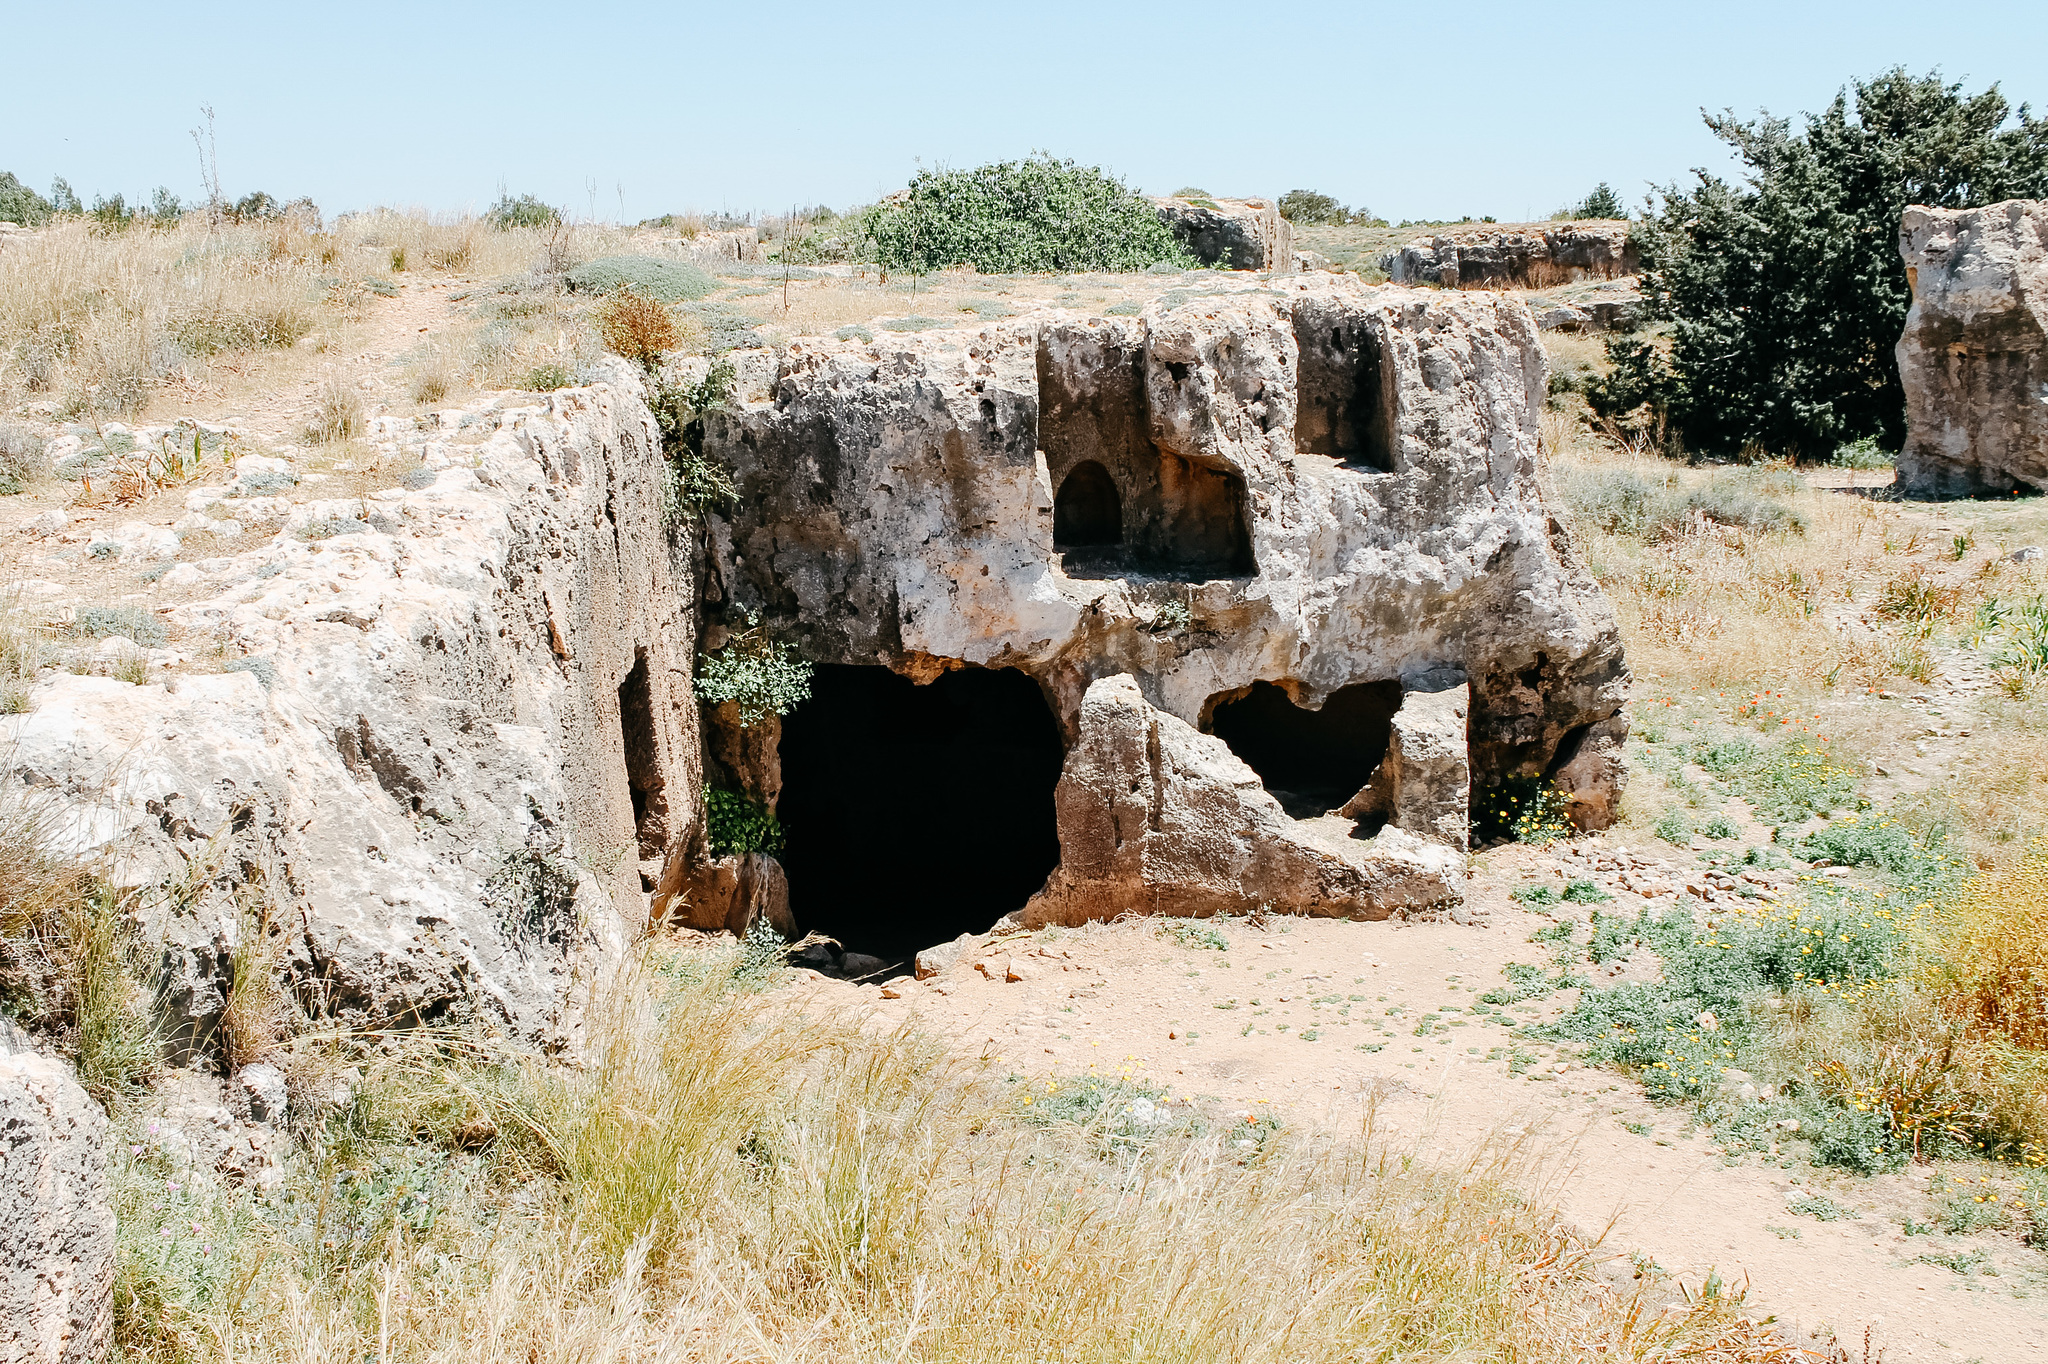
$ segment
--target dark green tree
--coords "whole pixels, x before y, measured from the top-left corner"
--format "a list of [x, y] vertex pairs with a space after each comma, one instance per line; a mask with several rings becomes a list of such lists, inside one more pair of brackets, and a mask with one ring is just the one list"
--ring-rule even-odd
[[1576, 219], [1618, 219], [1627, 217], [1626, 209], [1619, 196], [1608, 183], [1603, 181], [1583, 200], [1571, 209], [1569, 215]]
[[41, 226], [52, 214], [52, 205], [39, 194], [21, 183], [12, 172], [0, 172], [0, 220], [10, 221], [25, 227]]
[[1898, 67], [1841, 92], [1822, 115], [1743, 122], [1729, 113], [1705, 117], [1709, 129], [1733, 148], [1747, 170], [1738, 184], [1700, 170], [1691, 188], [1670, 187], [1634, 230], [1644, 258], [1643, 290], [1654, 313], [1672, 324], [1670, 356], [1655, 398], [1694, 450], [1729, 453], [1751, 443], [1794, 457], [1822, 457], [1846, 441], [1872, 436], [1895, 450], [1903, 437], [1903, 397], [1893, 351], [1911, 298], [1896, 239], [1901, 212], [1909, 203], [1957, 209], [2048, 193], [2048, 120], [2034, 120], [2025, 104], [2015, 112], [1995, 86], [1973, 96], [1933, 75], [1918, 78]]

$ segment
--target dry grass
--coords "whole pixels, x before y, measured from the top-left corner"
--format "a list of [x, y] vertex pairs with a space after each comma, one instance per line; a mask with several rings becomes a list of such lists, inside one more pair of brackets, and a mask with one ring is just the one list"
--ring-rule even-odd
[[451, 1039], [376, 1059], [352, 1106], [319, 1134], [260, 1216], [248, 1195], [204, 1182], [167, 1194], [166, 1168], [148, 1147], [124, 1167], [120, 1333], [129, 1358], [501, 1360], [1380, 1360], [1431, 1358], [1791, 1359], [1722, 1294], [1669, 1307], [1597, 1281], [1586, 1242], [1516, 1190], [1531, 1172], [1526, 1151], [1498, 1146], [1431, 1168], [1388, 1149], [1369, 1128], [1343, 1143], [1301, 1142], [1226, 1114], [1149, 1129], [1127, 1117], [1122, 1090], [1093, 1117], [1034, 1117], [1018, 1091], [911, 1030], [874, 1033], [852, 1018], [737, 990], [699, 959], [654, 961], [591, 1018], [591, 1045], [580, 1068], [492, 1061]]
[[593, 317], [603, 344], [616, 354], [652, 369], [662, 354], [680, 345], [683, 333], [670, 309], [658, 301], [627, 289], [622, 289], [604, 298], [594, 310]]
[[307, 345], [317, 350], [371, 307], [371, 285], [403, 271], [475, 278], [533, 274], [557, 279], [564, 262], [621, 248], [628, 234], [603, 227], [493, 230], [478, 220], [381, 209], [340, 218], [327, 232], [312, 232], [296, 219], [225, 226], [212, 232], [197, 213], [168, 229], [105, 233], [73, 220], [36, 232], [0, 256], [0, 409], [35, 400], [50, 402], [61, 416], [127, 416], [142, 412], [159, 389], [191, 390], [246, 371], [252, 357]]

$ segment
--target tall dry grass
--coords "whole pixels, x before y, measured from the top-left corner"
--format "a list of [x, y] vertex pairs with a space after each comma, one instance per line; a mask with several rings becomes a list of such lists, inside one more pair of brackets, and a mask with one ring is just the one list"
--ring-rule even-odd
[[527, 276], [557, 280], [564, 269], [588, 256], [623, 249], [629, 234], [602, 226], [495, 229], [475, 218], [378, 209], [337, 219], [327, 231], [312, 230], [297, 217], [210, 227], [199, 213], [166, 228], [140, 226], [112, 233], [81, 220], [63, 221], [15, 241], [0, 256], [0, 408], [43, 399], [65, 417], [113, 417], [139, 413], [165, 383], [196, 381], [253, 353], [291, 349], [364, 315], [380, 282], [402, 272], [467, 279]]
[[1441, 1358], [1789, 1359], [1725, 1294], [1667, 1308], [1597, 1280], [1588, 1243], [1527, 1196], [1528, 1151], [1496, 1146], [1432, 1167], [1393, 1150], [1369, 1127], [1345, 1142], [1297, 1140], [1226, 1114], [1146, 1128], [1113, 1100], [1092, 1119], [1033, 1118], [1014, 1087], [909, 1028], [880, 1032], [855, 1017], [733, 988], [726, 974], [671, 960], [638, 973], [594, 1013], [580, 1065], [487, 1059], [473, 1046], [393, 1049], [374, 1059], [352, 1105], [315, 1134], [268, 1201], [217, 1185], [181, 1184], [147, 1147], [124, 1167], [120, 1333], [130, 1357], [257, 1360], [546, 1360], [1345, 1361]]

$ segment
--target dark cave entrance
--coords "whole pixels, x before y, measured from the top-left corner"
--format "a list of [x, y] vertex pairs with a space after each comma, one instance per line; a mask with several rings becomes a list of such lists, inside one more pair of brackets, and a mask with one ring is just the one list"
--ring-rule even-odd
[[1266, 788], [1294, 819], [1312, 818], [1339, 808], [1364, 787], [1387, 752], [1393, 719], [1404, 695], [1399, 681], [1354, 684], [1332, 693], [1319, 710], [1297, 706], [1280, 686], [1263, 681], [1254, 683], [1246, 694], [1215, 706], [1209, 729], [1258, 774]]
[[1121, 499], [1114, 481], [1100, 462], [1087, 460], [1076, 465], [1063, 481], [1055, 498], [1053, 539], [1057, 548], [1118, 545], [1123, 541], [1123, 524]]
[[1064, 758], [1057, 722], [1034, 681], [1017, 669], [960, 669], [921, 686], [880, 666], [819, 665], [810, 698], [783, 720], [780, 747], [782, 784], [778, 815], [788, 835], [782, 862], [798, 927], [835, 937], [845, 949], [906, 964], [918, 949], [988, 928], [1039, 890], [1060, 859], [1053, 796]]
[[652, 692], [646, 652], [641, 649], [630, 672], [618, 688], [621, 739], [631, 800], [643, 890], [653, 890], [667, 842], [667, 812], [656, 730]]

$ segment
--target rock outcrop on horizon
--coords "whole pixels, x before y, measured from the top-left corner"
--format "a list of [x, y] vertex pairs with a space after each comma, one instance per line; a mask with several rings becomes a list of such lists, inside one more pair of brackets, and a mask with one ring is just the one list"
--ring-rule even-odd
[[1184, 247], [1203, 265], [1232, 270], [1278, 272], [1293, 272], [1298, 266], [1291, 223], [1279, 212], [1276, 202], [1266, 199], [1215, 199], [1191, 197], [1153, 199], [1161, 219]]
[[1591, 220], [1524, 225], [1485, 226], [1419, 238], [1385, 257], [1382, 263], [1392, 282], [1468, 289], [1507, 286], [1538, 288], [1591, 278], [1608, 279], [1636, 273], [1641, 264], [1626, 221]]
[[1900, 243], [1914, 297], [1896, 353], [1906, 400], [1907, 436], [1897, 464], [1901, 490], [1918, 497], [1965, 497], [2048, 491], [2048, 303], [2048, 201], [2012, 200], [1977, 209], [1953, 210], [1909, 206], [1901, 218]]

